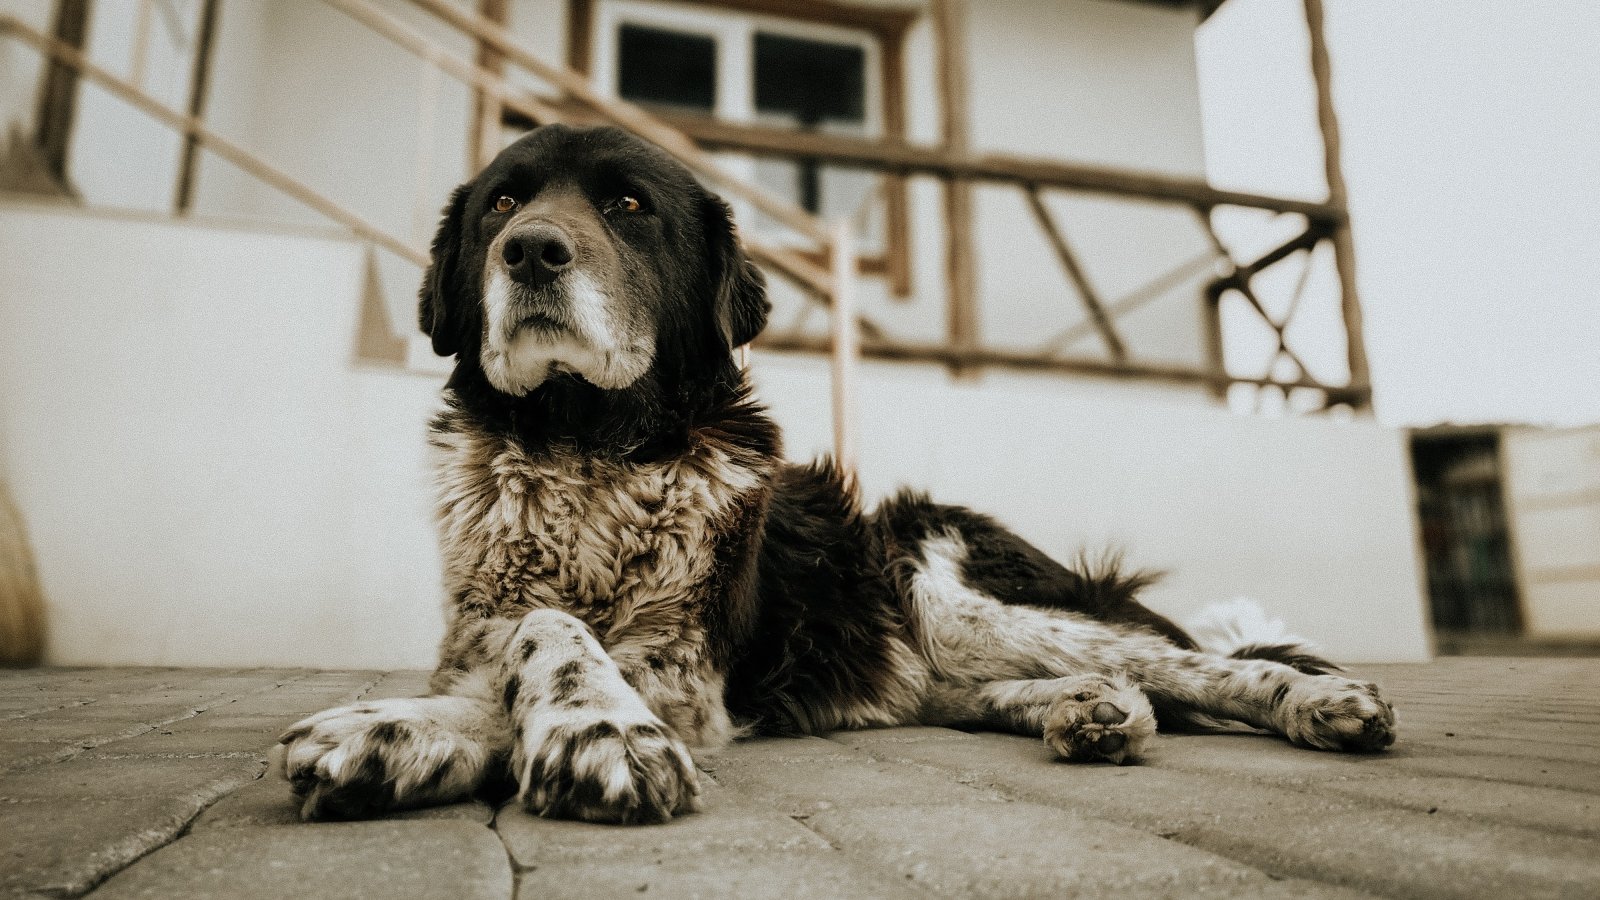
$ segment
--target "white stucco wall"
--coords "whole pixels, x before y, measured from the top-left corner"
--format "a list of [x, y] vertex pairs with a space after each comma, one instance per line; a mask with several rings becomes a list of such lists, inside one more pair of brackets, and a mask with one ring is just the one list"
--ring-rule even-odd
[[1501, 450], [1505, 475], [1504, 492], [1513, 532], [1513, 549], [1527, 633], [1540, 637], [1593, 639], [1600, 636], [1600, 426], [1560, 429], [1510, 428], [1503, 430]]
[[[364, 255], [355, 244], [303, 234], [181, 224], [0, 205], [0, 385], [0, 466], [31, 528], [51, 619], [51, 659], [57, 663], [366, 666], [429, 665], [440, 624], [438, 574], [423, 453], [423, 425], [435, 401], [439, 377], [360, 369], [350, 363]], [[942, 372], [916, 367], [868, 366], [862, 380], [861, 472], [871, 496], [906, 483], [998, 515], [1055, 555], [1117, 543], [1133, 562], [1175, 573], [1149, 596], [1157, 609], [1180, 615], [1208, 600], [1255, 596], [1343, 660], [1418, 659], [1426, 654], [1401, 438], [1368, 422], [1251, 419], [1157, 391], [1061, 380], [993, 376], [953, 387]], [[791, 455], [802, 458], [828, 446], [826, 372], [821, 360], [762, 355], [755, 362], [759, 389], [786, 430]]]
[[351, 369], [350, 358], [363, 251], [352, 243], [292, 235], [179, 226], [144, 220], [8, 209], [0, 213], [0, 268], [9, 274], [0, 297], [6, 329], [0, 340], [0, 464], [27, 519], [48, 603], [51, 661], [82, 664], [266, 664], [415, 665], [431, 652], [440, 617], [432, 597], [434, 556], [419, 477], [423, 420], [429, 399], [426, 387]]

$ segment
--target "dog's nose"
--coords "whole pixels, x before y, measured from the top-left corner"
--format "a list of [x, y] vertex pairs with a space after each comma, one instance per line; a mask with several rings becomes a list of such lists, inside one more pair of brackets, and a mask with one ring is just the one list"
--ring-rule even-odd
[[540, 286], [550, 283], [572, 264], [574, 256], [570, 238], [559, 228], [553, 225], [542, 224], [525, 228], [508, 237], [503, 246], [502, 257], [512, 278], [521, 283]]

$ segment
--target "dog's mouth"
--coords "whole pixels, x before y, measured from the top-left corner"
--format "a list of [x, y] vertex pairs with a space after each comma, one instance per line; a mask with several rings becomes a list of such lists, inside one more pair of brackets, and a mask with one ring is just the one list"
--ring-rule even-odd
[[555, 291], [514, 290], [507, 313], [505, 333], [508, 339], [530, 337], [536, 340], [554, 339], [574, 336], [577, 330], [565, 310], [565, 298]]
[[570, 334], [571, 329], [566, 323], [552, 316], [542, 313], [531, 313], [516, 320], [511, 330], [513, 336], [531, 335], [536, 338], [565, 336]]

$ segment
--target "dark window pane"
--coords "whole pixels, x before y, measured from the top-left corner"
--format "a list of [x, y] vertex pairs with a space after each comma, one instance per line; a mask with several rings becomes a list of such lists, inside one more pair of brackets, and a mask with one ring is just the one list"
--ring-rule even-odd
[[620, 95], [628, 100], [710, 111], [715, 106], [716, 46], [712, 37], [627, 24], [620, 26], [618, 46], [618, 82]]
[[793, 116], [801, 126], [815, 126], [825, 121], [863, 123], [865, 115], [865, 52], [861, 46], [823, 42], [760, 32], [755, 35], [755, 101], [758, 112]]

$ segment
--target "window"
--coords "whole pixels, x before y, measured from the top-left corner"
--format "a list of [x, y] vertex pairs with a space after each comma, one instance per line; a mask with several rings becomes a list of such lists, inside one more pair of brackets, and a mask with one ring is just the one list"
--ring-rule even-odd
[[[872, 31], [720, 9], [717, 4], [690, 5], [621, 0], [602, 0], [594, 10], [594, 72], [598, 88], [664, 113], [696, 113], [739, 124], [870, 137], [880, 133], [879, 46]], [[850, 216], [868, 199], [877, 180], [869, 173], [825, 167], [815, 160], [765, 157], [757, 159], [733, 157], [728, 165], [824, 219]], [[869, 227], [868, 243], [877, 241]]]
[[625, 23], [618, 29], [617, 78], [619, 96], [643, 104], [711, 113], [715, 108], [716, 88], [716, 41], [709, 36]]
[[[754, 106], [757, 120], [765, 124], [779, 124], [813, 132], [830, 123], [858, 132], [866, 128], [865, 55], [863, 47], [760, 32], [754, 36]], [[792, 183], [792, 197], [808, 212], [824, 213], [822, 168], [816, 160], [803, 158], [790, 162], [771, 160], [757, 166], [758, 178], [781, 191], [785, 181]], [[833, 173], [833, 179], [844, 192], [843, 203], [862, 199], [872, 184], [857, 173]], [[830, 214], [849, 215], [850, 209], [827, 209]]]
[[788, 118], [802, 128], [813, 129], [828, 120], [861, 126], [865, 124], [865, 53], [863, 47], [787, 36], [760, 31], [754, 35], [754, 83], [755, 105], [758, 116]]

